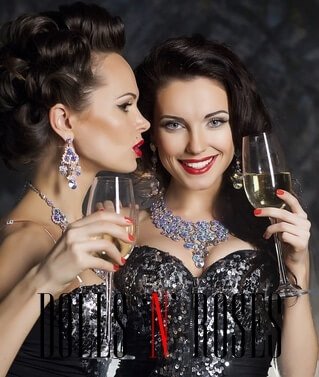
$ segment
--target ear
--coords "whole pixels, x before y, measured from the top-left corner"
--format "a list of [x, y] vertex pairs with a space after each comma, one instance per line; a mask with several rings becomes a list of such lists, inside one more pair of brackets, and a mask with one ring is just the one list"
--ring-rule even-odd
[[63, 140], [65, 140], [69, 138], [73, 139], [74, 135], [70, 121], [70, 112], [68, 108], [64, 105], [60, 103], [56, 104], [52, 107], [51, 108], [49, 112], [49, 117], [50, 125], [54, 132], [60, 136]]

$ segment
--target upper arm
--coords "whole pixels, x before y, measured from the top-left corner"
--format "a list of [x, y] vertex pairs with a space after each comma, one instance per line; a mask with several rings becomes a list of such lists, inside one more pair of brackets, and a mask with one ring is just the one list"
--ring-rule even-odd
[[44, 258], [54, 245], [41, 226], [34, 224], [25, 224], [21, 226], [13, 226], [16, 228], [2, 237], [0, 248], [0, 300], [6, 296], [11, 289], [15, 286], [17, 282], [21, 280], [29, 270], [37, 264]]

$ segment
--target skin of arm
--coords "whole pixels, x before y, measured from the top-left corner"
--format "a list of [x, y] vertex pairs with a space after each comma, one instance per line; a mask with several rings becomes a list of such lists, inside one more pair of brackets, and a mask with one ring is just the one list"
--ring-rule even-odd
[[[297, 298], [292, 298], [284, 299], [283, 323], [281, 345], [281, 354], [278, 360], [279, 369], [282, 377], [312, 377], [315, 375], [318, 353], [318, 343], [316, 331], [313, 319], [309, 294], [304, 294]], [[278, 222], [268, 227], [264, 235], [266, 239], [270, 238], [274, 233], [278, 233], [279, 237], [284, 244], [287, 250], [285, 257], [285, 263], [297, 280], [298, 285], [303, 289], [309, 290], [309, 272], [310, 268], [308, 247], [310, 235], [310, 223], [306, 214], [301, 207], [297, 199], [289, 193], [283, 190], [279, 190], [278, 196], [290, 207], [291, 211], [274, 208], [263, 208], [260, 215], [270, 217], [276, 218]]]
[[[37, 273], [37, 268], [35, 267], [27, 273], [27, 275], [16, 285], [0, 304], [0, 331], [1, 335], [0, 350], [0, 376], [5, 377], [8, 370], [15, 357], [18, 350], [35, 322], [40, 314], [40, 297], [36, 292], [46, 292], [52, 289], [42, 273]], [[49, 304], [47, 296], [45, 298], [45, 305]]]
[[[72, 282], [77, 275], [93, 268], [110, 271], [114, 271], [113, 264], [95, 256], [96, 250], [107, 250], [111, 258], [117, 263], [123, 265], [118, 249], [109, 241], [104, 239], [95, 239], [91, 237], [97, 233], [108, 233], [123, 240], [127, 240], [127, 233], [124, 229], [128, 222], [119, 215], [99, 212], [72, 223], [63, 236], [52, 249], [52, 242], [46, 249], [37, 265], [26, 271], [24, 276], [17, 281], [4, 284], [6, 293], [0, 301], [0, 377], [5, 377], [8, 370], [24, 340], [39, 316], [41, 311], [39, 293], [50, 293], [56, 297], [63, 292], [68, 292], [75, 288]], [[20, 236], [15, 240], [21, 246], [14, 257], [2, 259], [7, 262], [5, 267], [1, 264], [1, 268], [14, 269], [14, 264], [18, 255], [28, 255], [21, 267], [26, 269], [30, 262], [35, 260], [37, 249], [30, 248], [30, 244], [25, 244]], [[42, 245], [37, 234], [37, 244]], [[46, 299], [45, 305], [49, 304], [47, 294]], [[0, 253], [5, 252], [5, 248], [0, 249]]]
[[[317, 363], [318, 347], [316, 331], [313, 319], [309, 294], [301, 295], [298, 299], [292, 298], [286, 299], [284, 303], [283, 323], [282, 334], [282, 352], [279, 361], [279, 367], [282, 377], [296, 377], [300, 376], [307, 377], [314, 377]], [[293, 270], [298, 282], [302, 289], [309, 289], [309, 260], [305, 271], [297, 273], [297, 269]]]

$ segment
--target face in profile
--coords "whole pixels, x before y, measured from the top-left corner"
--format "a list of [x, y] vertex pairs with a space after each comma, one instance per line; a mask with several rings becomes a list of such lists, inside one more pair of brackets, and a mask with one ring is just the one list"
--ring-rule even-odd
[[172, 177], [171, 183], [194, 190], [204, 190], [220, 186], [222, 175], [232, 161], [234, 153], [234, 148], [229, 120], [229, 111], [227, 95], [225, 90], [219, 82], [205, 77], [197, 77], [190, 80], [173, 80], [159, 90], [156, 101], [152, 134], [157, 147], [160, 159], [164, 167]]
[[149, 122], [142, 116], [137, 107], [138, 91], [133, 71], [127, 62], [119, 54], [114, 53], [106, 55], [102, 55], [96, 67], [96, 74], [102, 84], [93, 90], [89, 98], [91, 102], [83, 112], [74, 114], [71, 120], [74, 132], [74, 144], [77, 152], [80, 156], [82, 167], [95, 171], [105, 170], [121, 172], [131, 172], [135, 170], [137, 165], [136, 160], [140, 155], [140, 150], [137, 145], [142, 139], [141, 133], [149, 129]]

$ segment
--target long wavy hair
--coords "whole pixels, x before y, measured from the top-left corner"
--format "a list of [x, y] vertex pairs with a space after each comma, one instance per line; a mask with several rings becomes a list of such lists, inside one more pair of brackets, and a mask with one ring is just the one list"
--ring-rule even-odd
[[[231, 131], [235, 148], [235, 155], [240, 158], [242, 137], [248, 135], [253, 135], [271, 130], [271, 120], [260, 96], [257, 92], [255, 81], [237, 55], [223, 44], [207, 40], [199, 35], [188, 37], [171, 38], [154, 47], [149, 54], [137, 67], [135, 71], [140, 92], [139, 107], [143, 115], [152, 123], [156, 98], [158, 90], [174, 80], [191, 80], [197, 77], [204, 77], [216, 80], [222, 84], [226, 91], [229, 105]], [[273, 256], [273, 247], [272, 240], [268, 241], [263, 238], [263, 233], [269, 224], [266, 219], [256, 218], [253, 214], [253, 208], [248, 201], [243, 189], [239, 190], [234, 189], [230, 177], [234, 167], [236, 157], [224, 173], [217, 203], [217, 217], [235, 236], [252, 244], [257, 248], [268, 251]], [[150, 169], [151, 154], [150, 145], [152, 130], [152, 128], [143, 135], [146, 140], [141, 169], [142, 171]], [[168, 186], [171, 177], [159, 161], [157, 174], [164, 187]]]

